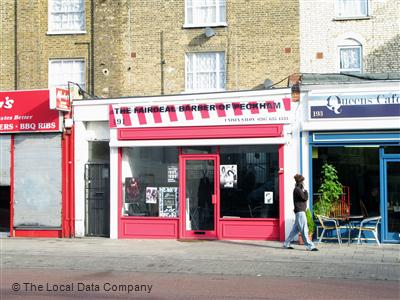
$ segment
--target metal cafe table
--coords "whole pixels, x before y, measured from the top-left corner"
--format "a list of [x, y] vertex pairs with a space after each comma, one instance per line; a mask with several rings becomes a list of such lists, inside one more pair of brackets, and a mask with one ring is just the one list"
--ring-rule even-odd
[[358, 221], [357, 220], [361, 221], [365, 217], [362, 215], [343, 215], [345, 216], [340, 216], [330, 217], [333, 219], [337, 221], [339, 225], [339, 229], [344, 228], [346, 228], [348, 231], [348, 245], [350, 245], [351, 241], [351, 231], [355, 228], [353, 225], [354, 221]]

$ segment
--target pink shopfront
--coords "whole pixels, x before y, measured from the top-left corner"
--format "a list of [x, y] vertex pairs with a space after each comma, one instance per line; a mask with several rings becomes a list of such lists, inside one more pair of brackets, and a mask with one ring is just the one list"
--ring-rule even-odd
[[[297, 104], [291, 101], [289, 89], [282, 90], [222, 93], [114, 99], [95, 101], [93, 105], [107, 105], [110, 134], [110, 157], [111, 163], [110, 198], [110, 237], [119, 238], [225, 239], [283, 240], [285, 235], [285, 211], [291, 210], [291, 185], [285, 188], [285, 183], [296, 168], [297, 162], [293, 123]], [[77, 101], [75, 111], [90, 104]], [[285, 200], [285, 194], [290, 196]]]

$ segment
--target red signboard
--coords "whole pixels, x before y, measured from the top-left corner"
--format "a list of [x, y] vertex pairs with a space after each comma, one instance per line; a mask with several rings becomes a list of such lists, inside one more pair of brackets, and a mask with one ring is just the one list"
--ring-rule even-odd
[[49, 90], [32, 90], [30, 91], [18, 91], [0, 92], [0, 133], [10, 132], [57, 132], [61, 130], [59, 112], [54, 110], [49, 110]]
[[50, 90], [50, 108], [62, 111], [67, 111], [68, 113], [71, 109], [71, 105], [69, 91], [68, 89], [58, 88], [54, 88]]

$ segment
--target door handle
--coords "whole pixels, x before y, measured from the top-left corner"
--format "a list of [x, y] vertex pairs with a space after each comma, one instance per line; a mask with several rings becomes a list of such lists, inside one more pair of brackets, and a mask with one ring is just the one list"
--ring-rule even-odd
[[214, 204], [215, 206], [216, 202], [216, 196], [214, 193], [212, 196], [212, 204]]

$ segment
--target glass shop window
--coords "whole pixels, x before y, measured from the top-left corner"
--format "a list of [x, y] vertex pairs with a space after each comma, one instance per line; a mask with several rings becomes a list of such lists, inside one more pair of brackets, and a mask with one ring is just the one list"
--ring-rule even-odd
[[371, 146], [348, 145], [344, 146], [314, 147], [312, 151], [313, 179], [313, 202], [315, 203], [319, 198], [318, 190], [321, 185], [321, 171], [324, 164], [328, 163], [336, 168], [340, 183], [347, 188], [350, 201], [350, 215], [356, 215], [375, 216], [380, 215], [380, 173], [379, 150], [379, 146]]
[[164, 217], [178, 217], [178, 189], [179, 185], [178, 176], [179, 172], [178, 155], [178, 147], [128, 147], [123, 149], [122, 160], [122, 193], [123, 197], [122, 216]]
[[242, 146], [221, 146], [220, 151], [220, 194], [221, 216], [223, 218], [233, 217], [248, 218], [279, 218], [279, 187], [278, 180], [279, 160], [278, 145], [244, 145]]
[[213, 154], [217, 153], [217, 146], [184, 146], [186, 147], [182, 147], [182, 153], [185, 154]]

